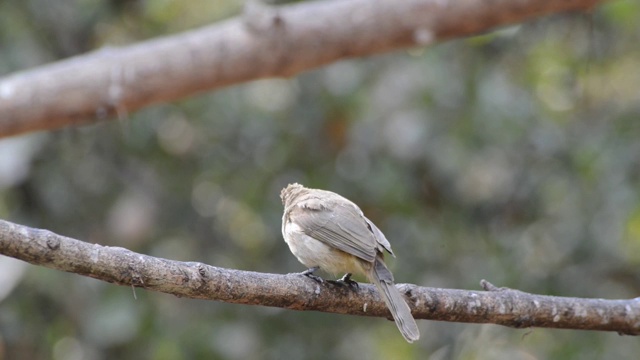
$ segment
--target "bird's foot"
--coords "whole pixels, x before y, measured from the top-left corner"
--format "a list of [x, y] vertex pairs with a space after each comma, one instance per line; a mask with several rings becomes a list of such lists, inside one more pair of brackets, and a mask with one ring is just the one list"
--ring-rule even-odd
[[324, 281], [324, 279], [319, 276], [312, 274], [320, 268], [317, 266], [308, 269], [300, 273], [300, 274], [305, 276], [319, 283], [323, 283]]
[[342, 278], [335, 280], [327, 280], [330, 282], [337, 285], [343, 286], [345, 285], [354, 290], [359, 288], [359, 286], [357, 282], [351, 279], [351, 273], [346, 273]]

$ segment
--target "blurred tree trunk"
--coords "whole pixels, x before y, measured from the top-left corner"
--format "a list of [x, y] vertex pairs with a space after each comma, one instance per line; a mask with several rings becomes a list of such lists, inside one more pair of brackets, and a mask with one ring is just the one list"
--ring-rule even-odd
[[588, 11], [603, 0], [570, 0], [564, 1], [542, 0], [476, 0], [454, 1], [424, 0], [390, 1], [348, 0], [327, 0], [271, 8], [251, 1], [242, 16], [214, 25], [121, 48], [103, 48], [95, 52], [8, 76], [0, 80], [0, 137], [42, 130], [48, 130], [117, 117], [125, 119], [128, 113], [153, 104], [177, 100], [197, 93], [256, 79], [270, 77], [289, 77], [342, 59], [367, 56], [406, 48], [427, 46], [435, 42], [487, 32], [498, 27], [519, 23], [538, 17], [568, 11]]

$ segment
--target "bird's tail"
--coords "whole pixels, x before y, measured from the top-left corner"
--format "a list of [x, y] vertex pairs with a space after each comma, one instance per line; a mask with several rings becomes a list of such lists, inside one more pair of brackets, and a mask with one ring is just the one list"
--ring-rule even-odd
[[377, 258], [371, 272], [371, 281], [375, 284], [392, 315], [399, 330], [407, 342], [411, 343], [419, 339], [420, 335], [419, 330], [408, 305], [402, 295], [395, 286], [393, 275], [380, 258]]

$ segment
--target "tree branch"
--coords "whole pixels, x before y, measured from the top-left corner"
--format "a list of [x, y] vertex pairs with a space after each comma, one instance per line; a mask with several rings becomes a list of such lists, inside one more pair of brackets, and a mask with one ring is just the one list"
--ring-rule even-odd
[[[335, 313], [389, 318], [390, 314], [372, 285], [363, 284], [356, 290], [325, 283], [319, 284], [299, 274], [279, 275], [227, 269], [191, 262], [180, 262], [139, 254], [120, 247], [109, 247], [88, 243], [55, 234], [49, 231], [32, 228], [0, 220], [0, 253], [34, 264], [91, 277], [119, 285], [140, 287], [181, 297], [214, 300], [239, 304], [270, 306], [298, 310], [310, 310]], [[415, 318], [468, 323], [493, 323], [517, 328], [534, 327], [614, 331], [621, 334], [640, 335], [640, 298], [624, 300], [585, 299], [536, 295], [510, 289], [500, 289], [483, 280], [482, 285], [487, 291], [472, 291], [429, 288], [406, 284], [399, 284], [400, 291], [407, 296]]]
[[533, 18], [560, 12], [588, 10], [603, 0], [476, 0], [454, 1], [427, 0], [385, 1], [357, 0], [326, 0], [279, 7], [252, 7], [240, 18], [236, 18], [207, 27], [122, 48], [108, 48], [0, 79], [0, 137], [33, 131], [55, 129], [70, 125], [108, 118], [114, 114], [123, 117], [128, 113], [152, 104], [176, 100], [201, 92], [259, 78], [290, 76], [346, 58], [367, 56], [404, 48], [429, 45], [433, 42], [485, 32], [498, 27], [526, 21]]

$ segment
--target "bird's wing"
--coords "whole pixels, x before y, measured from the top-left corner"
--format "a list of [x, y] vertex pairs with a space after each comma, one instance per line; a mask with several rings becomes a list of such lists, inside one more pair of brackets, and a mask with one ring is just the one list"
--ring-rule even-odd
[[340, 250], [370, 262], [375, 260], [377, 253], [378, 242], [374, 233], [369, 227], [367, 221], [354, 205], [348, 204], [326, 207], [319, 199], [309, 199], [300, 202], [292, 208], [289, 216], [293, 222], [297, 223], [307, 235]]
[[392, 250], [389, 242], [384, 235], [376, 226], [374, 226], [376, 225], [363, 215], [364, 218], [369, 226], [369, 228], [373, 233], [378, 243], [381, 247], [379, 247], [380, 252], [384, 252], [382, 251], [385, 250], [390, 253], [394, 258], [396, 256], [395, 255]]

